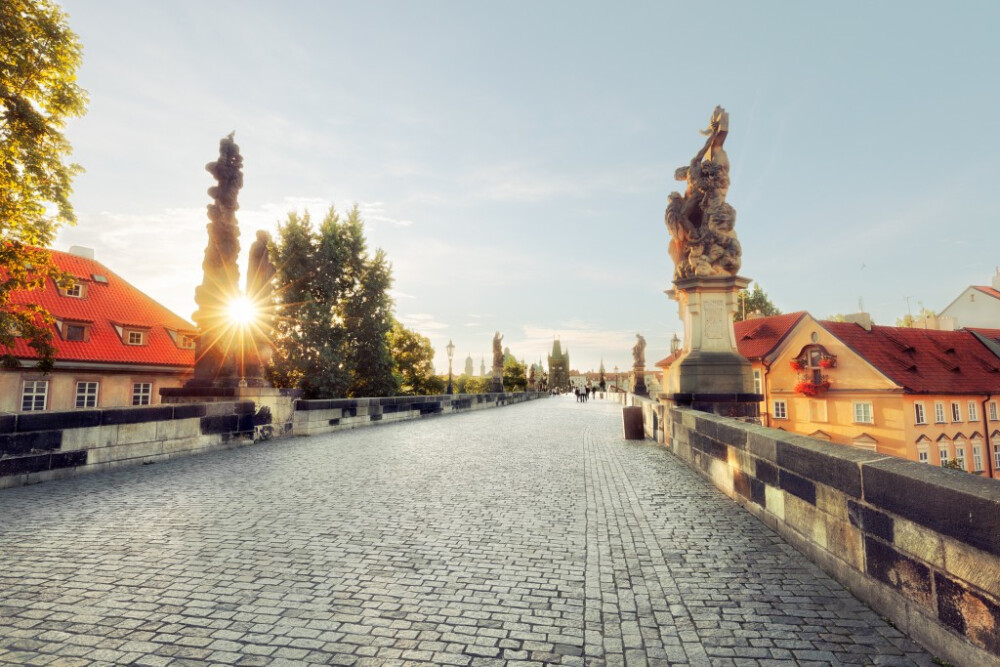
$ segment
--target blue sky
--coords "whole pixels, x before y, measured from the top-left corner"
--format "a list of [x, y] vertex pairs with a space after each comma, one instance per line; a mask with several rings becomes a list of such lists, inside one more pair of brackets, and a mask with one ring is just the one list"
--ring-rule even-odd
[[879, 324], [892, 324], [910, 308], [942, 309], [969, 284], [988, 284], [999, 261], [996, 163], [1000, 5], [993, 2], [690, 3], [181, 1], [65, 0], [63, 4], [85, 48], [79, 83], [91, 93], [89, 113], [68, 128], [75, 159], [87, 170], [74, 184], [79, 224], [62, 232], [55, 246], [90, 245], [105, 264], [184, 317], [190, 318], [204, 250], [209, 161], [216, 158], [219, 139], [234, 130], [246, 164], [239, 216], [245, 255], [256, 229], [273, 229], [289, 210], [307, 208], [319, 219], [331, 203], [343, 210], [356, 201], [364, 212], [370, 244], [385, 249], [394, 267], [397, 315], [432, 339], [439, 371], [447, 368], [444, 346], [453, 338], [457, 369], [467, 355], [489, 357], [492, 333], [499, 329], [516, 357], [536, 361], [559, 335], [578, 370], [629, 365], [636, 331], [648, 338], [647, 361], [665, 357], [671, 336], [681, 328], [675, 303], [665, 297], [672, 273], [663, 214], [675, 167], [686, 165], [703, 142], [699, 135], [716, 103], [730, 111], [731, 202], [744, 255], [741, 274], [758, 281], [782, 311], [807, 310], [817, 317], [858, 311], [859, 299]]

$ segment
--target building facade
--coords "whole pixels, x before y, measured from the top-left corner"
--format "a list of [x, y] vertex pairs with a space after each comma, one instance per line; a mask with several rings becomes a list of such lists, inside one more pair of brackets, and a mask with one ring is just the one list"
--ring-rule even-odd
[[873, 325], [863, 316], [858, 322], [817, 321], [805, 312], [759, 318], [735, 323], [738, 349], [752, 362], [756, 392], [765, 396], [760, 411], [765, 425], [829, 441], [936, 465], [946, 465], [984, 476], [1000, 477], [1000, 358], [988, 344], [990, 331], [942, 331]]
[[73, 284], [65, 290], [47, 278], [44, 289], [13, 293], [11, 302], [22, 305], [36, 304], [45, 308], [55, 319], [53, 342], [56, 349], [54, 370], [43, 375], [35, 367], [39, 355], [22, 339], [16, 339], [12, 352], [19, 364], [18, 368], [0, 369], [0, 412], [26, 412], [158, 404], [160, 388], [181, 386], [193, 373], [196, 332], [194, 326], [156, 302], [93, 258], [93, 251], [75, 246], [70, 252], [51, 251], [52, 260], [56, 267], [73, 277]]

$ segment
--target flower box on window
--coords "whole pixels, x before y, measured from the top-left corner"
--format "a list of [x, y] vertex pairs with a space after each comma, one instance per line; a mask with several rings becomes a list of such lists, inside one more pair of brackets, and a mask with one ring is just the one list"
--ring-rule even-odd
[[827, 379], [820, 382], [804, 381], [798, 382], [794, 388], [795, 392], [808, 397], [812, 397], [820, 395], [824, 393], [830, 388], [831, 384]]
[[799, 360], [795, 359], [790, 361], [790, 366], [793, 371], [800, 371], [804, 370], [803, 364]]

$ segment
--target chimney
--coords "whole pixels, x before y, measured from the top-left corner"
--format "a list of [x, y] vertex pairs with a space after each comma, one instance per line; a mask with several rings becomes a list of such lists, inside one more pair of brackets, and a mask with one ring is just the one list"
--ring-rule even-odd
[[866, 331], [871, 331], [872, 326], [873, 324], [869, 313], [865, 312], [860, 312], [858, 313], [848, 314], [843, 317], [845, 322], [860, 324]]
[[93, 260], [95, 257], [95, 253], [94, 249], [82, 246], [73, 245], [68, 250], [69, 254]]
[[995, 289], [1000, 290], [1000, 267], [996, 267], [996, 272], [992, 280], [992, 287]]
[[763, 318], [764, 316], [762, 312], [758, 310], [754, 310], [746, 315], [746, 320], [749, 320]]

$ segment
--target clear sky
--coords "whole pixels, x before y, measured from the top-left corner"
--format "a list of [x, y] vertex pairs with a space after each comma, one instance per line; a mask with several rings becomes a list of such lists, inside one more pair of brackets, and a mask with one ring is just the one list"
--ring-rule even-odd
[[256, 229], [273, 229], [289, 210], [309, 208], [315, 220], [330, 206], [361, 205], [371, 245], [385, 249], [394, 266], [396, 311], [403, 322], [431, 338], [439, 371], [448, 368], [444, 347], [453, 338], [457, 370], [468, 355], [489, 360], [492, 332], [500, 330], [515, 357], [537, 361], [559, 336], [578, 370], [630, 365], [635, 332], [646, 335], [648, 364], [666, 355], [672, 333], [681, 330], [676, 304], [664, 296], [673, 272], [663, 214], [675, 167], [687, 164], [704, 141], [699, 134], [717, 103], [730, 111], [731, 202], [744, 255], [741, 274], [758, 281], [782, 311], [805, 310], [820, 318], [865, 308], [882, 325], [923, 306], [940, 311], [969, 284], [987, 285], [999, 262], [997, 131], [1000, 2], [887, 2], [403, 2], [63, 0], [85, 50], [79, 83], [90, 92], [89, 114], [68, 128], [75, 159], [86, 169], [73, 188], [79, 224], [61, 233], [55, 246], [90, 245], [99, 260], [189, 320], [205, 245], [207, 190], [214, 182], [203, 166], [217, 157], [219, 140], [234, 129], [246, 164], [239, 217], [245, 256]]

